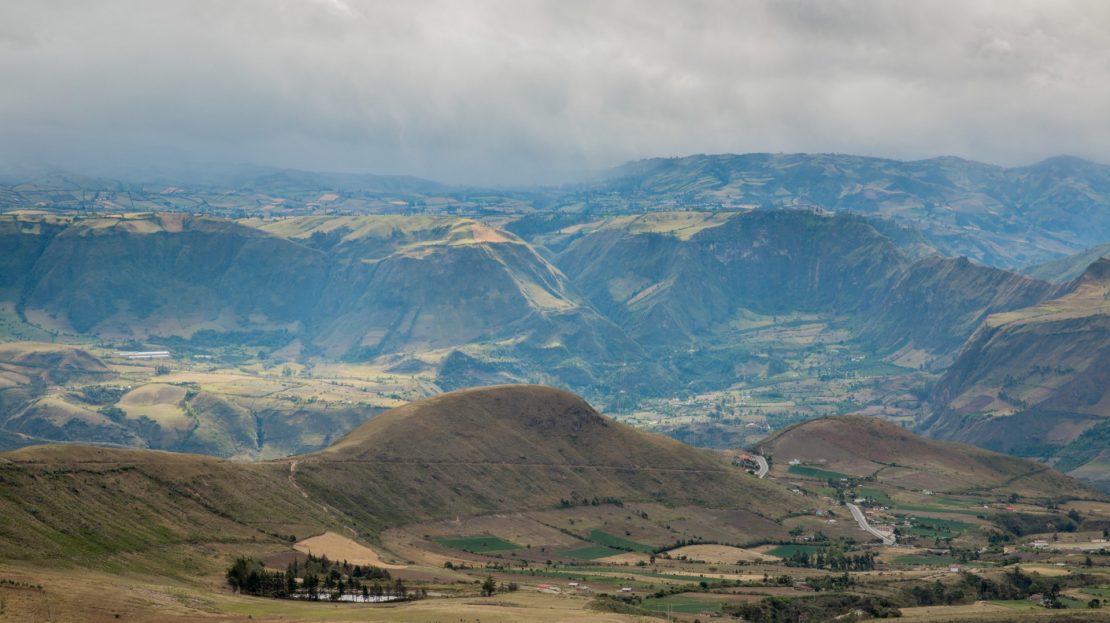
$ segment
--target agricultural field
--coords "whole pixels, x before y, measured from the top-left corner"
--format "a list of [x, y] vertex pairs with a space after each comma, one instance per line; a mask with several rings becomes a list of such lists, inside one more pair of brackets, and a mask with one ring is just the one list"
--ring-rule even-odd
[[499, 552], [520, 549], [521, 546], [493, 536], [463, 536], [465, 537], [443, 538], [435, 539], [440, 544], [452, 548], [472, 553], [482, 554], [492, 552]]
[[791, 465], [787, 468], [788, 473], [812, 478], [828, 480], [837, 480], [851, 478], [848, 474], [802, 465]]
[[23, 437], [25, 443], [74, 440], [203, 453], [238, 459], [269, 459], [317, 449], [381, 411], [439, 391], [433, 383], [418, 375], [392, 373], [380, 366], [332, 364], [318, 366], [250, 358], [222, 349], [171, 351], [166, 359], [135, 360], [119, 354], [136, 346], [89, 343], [59, 343], [30, 342], [0, 342], [0, 430]]
[[915, 423], [921, 416], [922, 389], [936, 376], [916, 369], [895, 365], [859, 346], [842, 327], [843, 319], [800, 314], [771, 317], [749, 314], [737, 320], [719, 340], [729, 345], [727, 349], [672, 354], [680, 366], [682, 357], [720, 359], [721, 366], [702, 366], [698, 369], [724, 370], [713, 383], [722, 389], [695, 391], [679, 396], [640, 399], [631, 405], [619, 400], [606, 405], [609, 412], [622, 421], [671, 436], [691, 444], [716, 448], [747, 447], [787, 425], [819, 417], [849, 413], [864, 413], [903, 423]]

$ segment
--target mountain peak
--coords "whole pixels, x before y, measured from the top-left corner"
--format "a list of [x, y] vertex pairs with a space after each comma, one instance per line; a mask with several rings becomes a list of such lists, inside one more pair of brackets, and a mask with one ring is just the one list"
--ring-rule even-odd
[[1106, 257], [1099, 257], [1087, 267], [1087, 268], [1076, 280], [1075, 285], [1095, 285], [1110, 286], [1110, 258]]

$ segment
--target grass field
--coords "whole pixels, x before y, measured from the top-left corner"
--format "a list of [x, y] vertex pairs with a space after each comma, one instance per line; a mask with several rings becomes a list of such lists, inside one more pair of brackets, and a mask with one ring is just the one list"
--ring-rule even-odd
[[1015, 610], [1024, 611], [1028, 610], [1037, 611], [1042, 610], [1041, 606], [1028, 600], [994, 600], [987, 602], [991, 604], [1001, 606]]
[[1089, 587], [1081, 589], [1081, 592], [1104, 599], [1110, 599], [1110, 586], [1100, 586], [1098, 587]]
[[467, 536], [465, 537], [448, 537], [435, 539], [437, 543], [449, 547], [473, 553], [482, 553], [515, 550], [522, 547], [518, 545], [493, 536]]
[[789, 544], [777, 546], [767, 551], [768, 554], [782, 558], [788, 558], [799, 552], [804, 552], [808, 554], [814, 554], [824, 549], [824, 547], [815, 545]]
[[599, 545], [595, 546], [589, 546], [562, 552], [563, 555], [572, 558], [587, 560], [592, 560], [607, 557], [624, 553], [624, 550], [620, 550], [605, 546]]
[[648, 598], [642, 602], [641, 607], [649, 611], [663, 613], [669, 612], [695, 614], [703, 612], [722, 612], [722, 602], [699, 599], [679, 594], [661, 598]]
[[957, 514], [970, 516], [974, 517], [988, 512], [984, 509], [979, 510], [963, 508], [955, 508], [935, 505], [913, 504], [906, 504], [898, 503], [895, 505], [898, 511], [910, 511]]
[[924, 565], [945, 566], [959, 562], [956, 558], [948, 556], [924, 555], [911, 554], [895, 557], [892, 562], [897, 565]]
[[882, 490], [874, 488], [861, 487], [857, 492], [860, 497], [871, 498], [876, 503], [890, 508], [895, 506], [895, 504], [891, 498]]
[[965, 531], [973, 527], [972, 524], [956, 520], [925, 517], [916, 517], [913, 521], [913, 527], [903, 529], [907, 534], [931, 538], [954, 538], [960, 535]]
[[615, 549], [645, 553], [651, 553], [656, 550], [654, 547], [610, 534], [603, 531], [594, 529], [589, 533], [589, 540], [600, 545], [609, 547]]
[[793, 465], [788, 468], [788, 472], [797, 475], [825, 480], [829, 479], [838, 480], [842, 478], [850, 478], [851, 476], [842, 473], [811, 467], [799, 465]]
[[752, 550], [723, 545], [698, 544], [680, 547], [667, 552], [673, 559], [685, 556], [693, 560], [698, 560], [715, 564], [734, 564], [739, 561], [774, 560], [774, 556], [768, 553], [762, 554]]

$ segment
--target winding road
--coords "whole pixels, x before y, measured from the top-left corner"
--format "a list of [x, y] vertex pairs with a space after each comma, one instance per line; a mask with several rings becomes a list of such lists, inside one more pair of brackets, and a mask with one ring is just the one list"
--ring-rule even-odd
[[874, 528], [870, 526], [864, 513], [857, 505], [850, 503], [846, 503], [853, 517], [857, 522], [861, 529], [881, 539], [884, 545], [895, 545], [895, 537], [885, 535]]
[[767, 461], [763, 456], [757, 455], [753, 455], [754, 460], [756, 461], [759, 467], [755, 475], [761, 479], [767, 475], [769, 471], [769, 465]]

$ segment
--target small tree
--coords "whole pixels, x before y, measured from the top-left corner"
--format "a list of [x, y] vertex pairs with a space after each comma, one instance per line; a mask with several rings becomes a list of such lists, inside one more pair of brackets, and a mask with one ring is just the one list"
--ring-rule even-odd
[[481, 587], [482, 595], [488, 597], [493, 595], [497, 589], [497, 585], [495, 581], [490, 574], [483, 583]]

